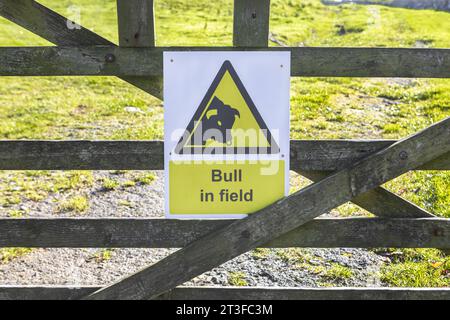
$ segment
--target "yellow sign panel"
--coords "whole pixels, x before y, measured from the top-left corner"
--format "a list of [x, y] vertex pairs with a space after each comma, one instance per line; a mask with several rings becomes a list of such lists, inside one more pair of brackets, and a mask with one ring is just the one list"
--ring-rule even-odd
[[202, 161], [201, 166], [192, 161], [169, 161], [170, 209], [171, 213], [192, 215], [199, 214], [248, 214], [261, 209], [284, 197], [285, 193], [285, 162], [281, 160], [253, 161], [235, 161], [219, 164], [215, 161]]

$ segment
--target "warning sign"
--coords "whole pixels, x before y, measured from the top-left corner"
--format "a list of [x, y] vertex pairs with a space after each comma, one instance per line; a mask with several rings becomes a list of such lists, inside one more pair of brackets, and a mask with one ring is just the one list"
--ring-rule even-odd
[[[180, 154], [189, 154], [194, 153], [200, 148], [202, 153], [219, 153], [223, 152], [235, 154], [240, 153], [279, 153], [278, 144], [272, 138], [271, 134], [236, 72], [230, 61], [226, 60], [223, 64], [190, 122], [184, 135], [178, 143], [176, 152]], [[204, 135], [203, 132], [210, 132], [210, 135]], [[250, 132], [255, 134], [250, 136]]]
[[288, 193], [289, 181], [289, 108], [290, 52], [164, 52], [165, 145], [166, 216], [174, 218], [203, 218], [242, 217], [259, 210], [284, 197]]

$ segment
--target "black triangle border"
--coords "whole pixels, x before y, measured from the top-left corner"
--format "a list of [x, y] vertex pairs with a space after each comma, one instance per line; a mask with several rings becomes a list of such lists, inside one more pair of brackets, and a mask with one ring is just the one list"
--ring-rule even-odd
[[[251, 112], [252, 113], [263, 132], [267, 140], [272, 145], [269, 147], [226, 147], [220, 149], [225, 150], [225, 154], [275, 154], [280, 153], [280, 149], [276, 141], [272, 139], [272, 135], [243, 84], [234, 68], [229, 60], [225, 60], [200, 104], [186, 129], [185, 134], [180, 139], [175, 149], [175, 154], [187, 154], [191, 155], [197, 153], [192, 153], [192, 147], [180, 147], [186, 132], [191, 133], [194, 128], [194, 121], [199, 118], [207, 107], [212, 95], [216, 90], [220, 82], [226, 71], [228, 71], [238, 88]], [[204, 145], [201, 149], [203, 155], [203, 151], [207, 148], [212, 148], [208, 154], [224, 154], [222, 153], [215, 153], [216, 148], [206, 147]]]

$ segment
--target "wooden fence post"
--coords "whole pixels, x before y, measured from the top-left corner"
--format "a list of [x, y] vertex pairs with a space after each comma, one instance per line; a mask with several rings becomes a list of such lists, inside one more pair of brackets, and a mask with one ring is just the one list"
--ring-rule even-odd
[[251, 47], [267, 47], [268, 45], [270, 11], [270, 0], [234, 0], [234, 13], [233, 36], [233, 45], [237, 47], [242, 47], [246, 46]]
[[[153, 0], [117, 0], [117, 7], [119, 34], [119, 45], [122, 47], [155, 47], [155, 32], [154, 19]], [[126, 80], [134, 83], [138, 83], [147, 88], [156, 96], [162, 100], [162, 77], [156, 76], [151, 77], [125, 77]]]

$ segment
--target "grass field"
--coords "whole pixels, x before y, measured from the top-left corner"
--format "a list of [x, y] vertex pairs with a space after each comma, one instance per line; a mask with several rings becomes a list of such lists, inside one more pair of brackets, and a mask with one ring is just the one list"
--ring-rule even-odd
[[[12, 77], [0, 79], [0, 139], [163, 139], [163, 102], [117, 79], [103, 77], [19, 78]], [[291, 99], [291, 138], [296, 139], [359, 138], [401, 138], [450, 115], [450, 80], [411, 79], [297, 78], [292, 80]], [[318, 0], [272, 0], [270, 36], [279, 43], [294, 46], [362, 46], [395, 47], [450, 47], [450, 13], [359, 5], [325, 6]], [[191, 45], [224, 46], [232, 44], [232, 0], [209, 1], [205, 0], [156, 0], [156, 21], [157, 45]], [[73, 191], [91, 185], [93, 177], [92, 172], [0, 172], [0, 209], [12, 217], [27, 216], [27, 212], [10, 208], [26, 200], [42, 201], [52, 193]], [[387, 285], [413, 286], [450, 286], [450, 258], [438, 250], [395, 250], [400, 257], [384, 268], [382, 277]], [[387, 184], [388, 188], [439, 216], [450, 217], [450, 174], [445, 172], [421, 172], [407, 174]], [[81, 22], [84, 26], [117, 43], [117, 26], [114, 0], [46, 0], [40, 2], [64, 15], [72, 14], [78, 7], [81, 11]], [[44, 40], [0, 18], [0, 46], [52, 45]], [[2, 250], [0, 254], [4, 261], [13, 258], [15, 254], [25, 254], [28, 250]], [[346, 216], [363, 211], [355, 206], [343, 205], [338, 212]], [[125, 109], [126, 105], [138, 108], [143, 112], [129, 114]]]

